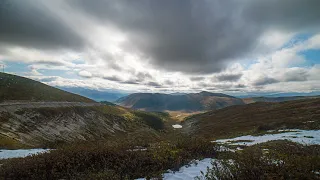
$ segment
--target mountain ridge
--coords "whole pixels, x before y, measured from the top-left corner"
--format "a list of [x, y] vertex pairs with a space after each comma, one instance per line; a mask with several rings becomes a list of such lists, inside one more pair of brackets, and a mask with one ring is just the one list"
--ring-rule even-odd
[[182, 94], [176, 95], [156, 93], [135, 93], [121, 98], [116, 101], [117, 104], [126, 107], [136, 109], [140, 109], [148, 111], [167, 111], [165, 110], [174, 111], [201, 111], [219, 109], [229, 106], [234, 105], [241, 105], [245, 103], [241, 99], [228, 95], [220, 93], [213, 93], [205, 91], [201, 91], [203, 92], [196, 93]]

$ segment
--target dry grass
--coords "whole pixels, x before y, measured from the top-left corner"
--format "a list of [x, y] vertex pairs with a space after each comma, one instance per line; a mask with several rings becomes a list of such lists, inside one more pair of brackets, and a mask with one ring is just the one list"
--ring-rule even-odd
[[[215, 111], [212, 111], [198, 115], [191, 116], [185, 120], [183, 124], [194, 124], [186, 129], [186, 131], [194, 135], [199, 135], [208, 138], [222, 138], [247, 134], [251, 134], [264, 132], [268, 130], [277, 129], [297, 128], [306, 129], [320, 129], [320, 98], [317, 99], [301, 100], [277, 103], [255, 103], [242, 106], [235, 106]], [[310, 123], [304, 123], [311, 120], [316, 122]]]
[[182, 122], [186, 117], [197, 114], [202, 113], [204, 112], [200, 111], [192, 112], [180, 111], [165, 111], [170, 114], [171, 118], [176, 122]]

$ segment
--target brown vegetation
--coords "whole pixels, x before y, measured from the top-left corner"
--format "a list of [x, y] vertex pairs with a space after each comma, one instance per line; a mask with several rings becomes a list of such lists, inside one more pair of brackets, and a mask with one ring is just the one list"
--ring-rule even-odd
[[[258, 133], [267, 131], [267, 130], [292, 128], [313, 129], [320, 129], [320, 98], [316, 99], [301, 100], [276, 103], [255, 103], [242, 106], [234, 106], [215, 111], [212, 111], [198, 115], [194, 115], [186, 119], [183, 123], [184, 131], [193, 135], [203, 136], [211, 139], [218, 138], [223, 138], [237, 135]], [[307, 121], [315, 121], [309, 123]]]

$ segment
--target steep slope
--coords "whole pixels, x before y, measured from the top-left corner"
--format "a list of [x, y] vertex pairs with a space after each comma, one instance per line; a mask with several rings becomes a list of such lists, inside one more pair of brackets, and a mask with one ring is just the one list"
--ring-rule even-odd
[[280, 102], [296, 100], [309, 99], [319, 98], [320, 96], [293, 96], [289, 97], [255, 97], [247, 98], [243, 98], [243, 101], [247, 104], [258, 102]]
[[202, 92], [198, 93], [194, 93], [178, 95], [163, 94], [157, 93], [151, 94], [153, 93], [140, 93], [132, 94], [128, 96], [121, 98], [115, 102], [122, 106], [135, 109], [141, 109], [149, 111], [166, 111], [164, 110], [173, 111], [200, 111], [220, 109], [228, 106], [235, 105], [240, 105], [244, 104], [242, 100], [231, 96], [219, 93]]
[[0, 73], [0, 102], [7, 101], [59, 101], [82, 102], [95, 102], [92, 100], [79, 95], [74, 94], [55, 88], [33, 80], [26, 78], [14, 75], [4, 73]]
[[138, 112], [129, 110], [118, 106], [99, 105], [87, 106], [81, 106], [70, 104], [69, 106], [51, 107], [37, 107], [17, 108], [17, 106], [13, 105], [0, 106], [0, 139], [4, 137], [8, 138], [5, 143], [0, 140], [0, 147], [7, 146], [13, 143], [18, 143], [26, 145], [35, 146], [53, 145], [57, 143], [73, 142], [78, 141], [91, 141], [107, 139], [120, 136], [124, 136], [137, 131], [143, 132], [148, 132], [150, 136], [157, 134], [156, 130], [160, 130], [163, 129], [163, 120], [157, 116], [146, 113], [142, 114]]
[[208, 138], [218, 138], [244, 134], [257, 133], [264, 131], [276, 129], [296, 128], [315, 129], [320, 128], [320, 98], [316, 98], [316, 99], [300, 100], [275, 103], [260, 102], [241, 106], [234, 106], [215, 111], [211, 111], [206, 113], [190, 116], [182, 123], [184, 131], [190, 134], [201, 136]]

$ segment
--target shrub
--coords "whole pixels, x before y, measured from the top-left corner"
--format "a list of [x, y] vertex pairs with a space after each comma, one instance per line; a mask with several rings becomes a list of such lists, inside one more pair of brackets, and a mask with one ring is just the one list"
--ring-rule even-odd
[[176, 142], [166, 141], [150, 144], [146, 147], [136, 147], [129, 142], [125, 142], [109, 144], [99, 143], [92, 143], [73, 145], [59, 149], [53, 150], [49, 153], [31, 156], [24, 158], [17, 158], [4, 161], [0, 169], [0, 177], [6, 179], [131, 179], [143, 177], [161, 177], [161, 174], [168, 169], [177, 169], [181, 166], [186, 164], [193, 159], [214, 155], [214, 144], [200, 140], [194, 139], [192, 140], [180, 140]]
[[[315, 179], [320, 178], [316, 172], [318, 172], [320, 168], [320, 145], [304, 146], [286, 141], [276, 141], [261, 145], [250, 147], [242, 151], [234, 153], [225, 158], [212, 162], [213, 167], [211, 169], [207, 169], [207, 172], [202, 174], [198, 179], [204, 178], [210, 180], [215, 179], [223, 180], [232, 179], [236, 180], [241, 179], [253, 180], [266, 179]], [[268, 148], [268, 151], [264, 151], [263, 148]]]

